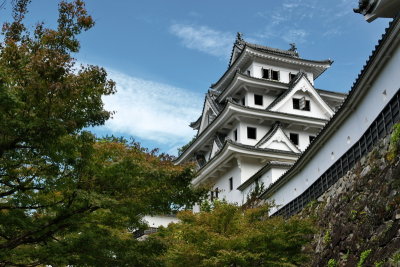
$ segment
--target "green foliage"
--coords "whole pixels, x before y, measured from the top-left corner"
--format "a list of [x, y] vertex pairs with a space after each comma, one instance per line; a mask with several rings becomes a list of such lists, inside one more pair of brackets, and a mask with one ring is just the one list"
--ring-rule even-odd
[[253, 208], [259, 206], [263, 201], [261, 197], [262, 194], [264, 193], [265, 189], [264, 183], [257, 180], [254, 187], [248, 194], [246, 198], [246, 202], [244, 206], [246, 208]]
[[385, 262], [383, 261], [378, 261], [380, 262], [375, 262], [374, 265], [374, 267], [382, 267], [383, 266]]
[[327, 266], [330, 267], [336, 267], [338, 263], [337, 262], [335, 259], [330, 259], [328, 262]]
[[391, 143], [396, 144], [398, 144], [400, 140], [400, 123], [396, 123], [393, 127], [393, 129], [391, 137]]
[[387, 154], [388, 160], [393, 161], [394, 159], [397, 155], [400, 142], [400, 123], [396, 123], [393, 127], [393, 129], [390, 140], [390, 149], [388, 155]]
[[188, 143], [184, 145], [180, 148], [178, 148], [178, 156], [180, 156], [192, 143], [196, 140], [196, 136], [194, 136]]
[[391, 263], [395, 264], [399, 264], [400, 262], [400, 250], [398, 251], [391, 256], [390, 261]]
[[348, 260], [350, 254], [350, 250], [347, 250], [346, 254], [345, 254], [340, 258], [343, 260]]
[[362, 267], [365, 262], [367, 258], [370, 254], [373, 251], [370, 249], [368, 250], [366, 250], [361, 253], [359, 261], [357, 265], [357, 267]]
[[327, 245], [331, 243], [332, 239], [331, 234], [331, 230], [329, 229], [328, 228], [325, 232], [323, 239], [325, 245]]
[[358, 212], [357, 210], [352, 210], [351, 209], [350, 213], [349, 217], [350, 215], [350, 220], [353, 221], [357, 218]]
[[155, 242], [138, 243], [127, 230], [142, 227], [141, 218], [144, 214], [166, 213], [194, 203], [203, 192], [195, 192], [189, 187], [193, 174], [190, 166], [175, 166], [168, 155], [160, 155], [142, 148], [136, 143], [130, 143], [123, 139], [109, 138], [98, 140], [83, 128], [103, 124], [112, 114], [103, 108], [102, 96], [115, 93], [115, 83], [108, 79], [105, 69], [95, 66], [76, 66], [71, 54], [79, 51], [78, 34], [91, 28], [95, 23], [88, 14], [82, 1], [60, 2], [58, 25], [56, 29], [45, 28], [43, 24], [36, 25], [33, 35], [27, 31], [23, 22], [30, 0], [15, 0], [14, 5], [14, 21], [3, 26], [0, 48], [0, 266], [72, 265], [119, 266], [130, 264], [138, 266], [152, 266], [158, 264], [151, 254], [160, 249], [160, 244]]
[[311, 221], [293, 217], [286, 219], [279, 217], [268, 217], [269, 206], [264, 206], [244, 210], [234, 205], [216, 201], [214, 209], [210, 212], [202, 212], [195, 214], [185, 211], [178, 214], [181, 223], [171, 225], [150, 238], [156, 239], [165, 244], [166, 250], [160, 259], [168, 266], [289, 266], [307, 263], [307, 257], [302, 251], [302, 247], [309, 242], [313, 231]]

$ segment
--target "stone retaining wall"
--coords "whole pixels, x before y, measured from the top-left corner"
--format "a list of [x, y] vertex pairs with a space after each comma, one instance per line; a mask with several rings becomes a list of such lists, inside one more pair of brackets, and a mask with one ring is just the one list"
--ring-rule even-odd
[[304, 217], [313, 217], [316, 221], [318, 228], [318, 232], [314, 237], [312, 244], [307, 248], [313, 260], [311, 266], [359, 266], [396, 266], [400, 266], [400, 170], [399, 157], [390, 144], [390, 137], [386, 137], [379, 142], [372, 151], [360, 159], [358, 163], [340, 179], [316, 201], [312, 202], [298, 215]]

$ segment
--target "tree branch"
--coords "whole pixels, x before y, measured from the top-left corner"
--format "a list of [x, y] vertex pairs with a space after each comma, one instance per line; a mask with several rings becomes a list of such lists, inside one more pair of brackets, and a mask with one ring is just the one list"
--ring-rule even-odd
[[35, 231], [31, 231], [24, 234], [18, 237], [11, 239], [7, 242], [0, 245], [0, 249], [5, 249], [10, 250], [15, 248], [22, 244], [36, 243], [41, 242], [48, 238], [52, 236], [59, 231], [71, 225], [62, 223], [73, 216], [86, 213], [90, 213], [100, 208], [96, 206], [86, 206], [88, 207], [83, 207], [71, 213], [60, 216], [56, 218], [52, 221], [46, 225]]

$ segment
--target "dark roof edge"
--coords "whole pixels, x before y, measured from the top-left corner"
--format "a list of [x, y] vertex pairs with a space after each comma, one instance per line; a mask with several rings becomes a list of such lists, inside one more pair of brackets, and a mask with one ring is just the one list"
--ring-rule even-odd
[[[318, 118], [311, 117], [300, 115], [293, 114], [275, 111], [272, 111], [254, 108], [243, 106], [233, 102], [229, 100], [230, 101], [227, 101], [224, 107], [217, 116], [201, 133], [196, 136], [196, 140], [207, 132], [208, 129], [213, 125], [214, 125], [217, 120], [218, 117], [221, 116], [230, 104], [235, 107], [237, 107], [252, 111], [264, 112], [282, 115], [286, 115], [295, 117], [300, 118], [307, 119], [315, 121], [324, 122], [328, 121], [327, 120]], [[190, 148], [197, 142], [195, 141], [188, 147], [184, 150], [178, 158], [173, 161], [177, 162], [184, 154]]]
[[195, 121], [190, 123], [189, 125], [190, 127], [195, 129], [199, 127], [200, 126], [201, 118], [202, 120], [202, 115], [200, 115], [198, 119]]
[[212, 161], [216, 160], [221, 153], [230, 145], [249, 150], [256, 152], [268, 152], [284, 154], [286, 155], [299, 156], [302, 154], [289, 151], [286, 151], [274, 149], [268, 149], [256, 148], [253, 146], [241, 144], [233, 141], [234, 140], [226, 139], [222, 147], [210, 160], [206, 162], [206, 164], [201, 167], [197, 172], [199, 172], [209, 165]]
[[280, 122], [275, 122], [273, 126], [271, 128], [260, 140], [260, 141], [255, 144], [255, 147], [258, 147], [262, 145], [270, 139], [276, 132], [280, 127]]
[[[363, 80], [366, 74], [366, 72], [370, 70], [371, 66], [375, 61], [376, 57], [383, 47], [383, 46], [396, 27], [396, 25], [400, 25], [400, 14], [390, 23], [388, 28], [386, 28], [385, 32], [380, 39], [365, 64], [352, 86], [347, 97], [334, 115], [322, 129], [315, 139], [305, 150], [302, 155], [288, 171], [283, 175], [274, 183], [270, 185], [260, 197], [265, 198], [275, 191], [289, 179], [296, 174], [296, 169], [307, 163], [309, 158], [313, 155], [309, 153], [316, 153], [317, 149], [317, 145], [321, 142], [324, 142], [320, 140], [328, 135], [332, 125], [343, 116], [347, 114], [344, 112], [352, 112], [346, 108], [348, 103], [353, 100], [353, 98], [359, 95], [355, 94], [363, 88], [358, 86]], [[382, 59], [378, 58], [377, 60]]]
[[241, 191], [242, 191], [252, 184], [252, 182], [258, 179], [269, 170], [273, 167], [286, 167], [290, 168], [293, 164], [284, 162], [271, 161], [263, 167], [239, 186], [239, 187], [236, 188]]
[[[258, 50], [246, 44], [245, 44], [240, 54], [219, 79], [218, 81], [212, 84], [211, 84], [210, 88], [214, 89], [223, 79], [226, 75], [231, 72], [232, 69], [234, 69], [234, 66], [243, 55], [246, 50], [247, 46], [248, 48]], [[282, 55], [272, 54], [276, 56], [281, 56], [289, 58], [293, 60], [298, 60], [316, 64], [329, 64], [329, 66], [333, 64], [333, 61], [328, 59], [329, 60], [314, 60], [304, 59], [299, 57], [295, 57]], [[327, 66], [317, 77], [316, 75], [315, 79], [319, 77], [328, 67]], [[263, 53], [267, 53], [268, 52], [262, 51]]]

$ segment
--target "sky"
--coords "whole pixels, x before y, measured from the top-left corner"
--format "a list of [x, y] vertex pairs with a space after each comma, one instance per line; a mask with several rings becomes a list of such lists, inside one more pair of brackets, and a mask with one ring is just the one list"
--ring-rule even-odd
[[[237, 32], [242, 32], [245, 41], [282, 49], [289, 49], [289, 43], [296, 43], [300, 57], [317, 60], [331, 59], [335, 64], [315, 81], [316, 88], [340, 92], [348, 92], [357, 76], [389, 23], [389, 19], [380, 19], [368, 24], [361, 15], [353, 13], [352, 9], [358, 5], [358, 0], [251, 0], [247, 1], [229, 0], [153, 0], [139, 1], [117, 0], [86, 0], [86, 6], [96, 23], [95, 27], [80, 35], [81, 49], [75, 56], [78, 62], [102, 66], [108, 71], [109, 77], [117, 83], [117, 94], [103, 98], [107, 110], [115, 111], [114, 116], [103, 126], [90, 129], [98, 136], [112, 135], [135, 139], [150, 149], [157, 148], [162, 152], [176, 155], [178, 148], [190, 141], [196, 132], [187, 125], [201, 115], [205, 94], [211, 85], [226, 71], [232, 47]], [[57, 19], [57, 0], [33, 0], [29, 8], [30, 12], [27, 18], [28, 25], [42, 20], [48, 26], [54, 26]], [[0, 11], [0, 23], [7, 19], [10, 13], [10, 5]]]

